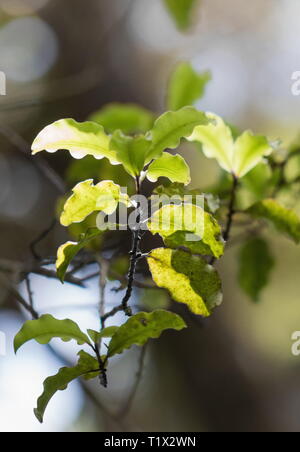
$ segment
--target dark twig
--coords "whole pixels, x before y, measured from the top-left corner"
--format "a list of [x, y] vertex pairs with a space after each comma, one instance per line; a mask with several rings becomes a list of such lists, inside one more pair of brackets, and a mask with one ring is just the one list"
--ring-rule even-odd
[[27, 274], [25, 278], [26, 287], [28, 295], [29, 301], [31, 308], [34, 308], [33, 295], [33, 293], [31, 287], [31, 283], [29, 274]]
[[[230, 236], [233, 220], [233, 219], [235, 212], [236, 191], [238, 186], [238, 179], [233, 173], [232, 178], [233, 176], [233, 181], [228, 209], [227, 220], [223, 234], [223, 238], [225, 242], [228, 242]], [[216, 259], [215, 257], [212, 257], [209, 262], [211, 266], [215, 263]]]
[[[57, 279], [57, 275], [56, 272], [51, 270], [40, 267], [38, 267], [31, 269], [31, 273], [37, 274], [51, 279]], [[65, 282], [81, 287], [85, 287], [84, 282], [80, 279], [72, 275], [67, 273], [64, 279]]]
[[54, 218], [49, 226], [38, 235], [36, 239], [33, 240], [30, 244], [30, 249], [33, 256], [36, 260], [41, 260], [41, 256], [37, 253], [36, 248], [37, 245], [47, 237], [50, 232], [54, 229], [57, 223], [57, 219], [55, 218]]
[[229, 239], [233, 220], [233, 217], [235, 213], [235, 208], [234, 210], [236, 197], [236, 192], [238, 185], [238, 179], [234, 174], [233, 177], [233, 182], [230, 199], [228, 210], [227, 219], [227, 221], [224, 233], [223, 232], [223, 237], [226, 243]]

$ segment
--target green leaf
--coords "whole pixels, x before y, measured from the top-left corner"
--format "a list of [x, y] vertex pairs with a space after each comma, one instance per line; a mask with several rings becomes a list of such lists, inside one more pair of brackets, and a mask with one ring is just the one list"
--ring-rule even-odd
[[197, 73], [193, 68], [191, 64], [187, 62], [183, 62], [177, 66], [171, 77], [168, 88], [167, 105], [169, 109], [174, 111], [186, 106], [192, 105], [204, 95], [206, 84], [211, 80], [211, 76], [210, 72]]
[[220, 117], [208, 112], [207, 117], [216, 122], [203, 126], [196, 127], [192, 135], [187, 140], [194, 141], [202, 143], [203, 152], [209, 158], [215, 158], [223, 169], [239, 178], [243, 177], [259, 163], [261, 162], [264, 156], [270, 155], [273, 149], [266, 138], [262, 136], [255, 136], [249, 131], [245, 132], [234, 141], [231, 130]]
[[213, 216], [206, 212], [199, 206], [185, 203], [178, 205], [166, 205], [154, 213], [148, 222], [148, 228], [154, 234], [159, 234], [163, 239], [166, 245], [171, 248], [185, 247], [196, 253], [206, 255], [212, 255], [219, 259], [223, 255], [224, 249], [224, 241], [221, 234], [221, 228]]
[[135, 177], [139, 175], [143, 169], [145, 165], [146, 157], [151, 143], [143, 136], [132, 137], [126, 136], [120, 131], [116, 131], [113, 135], [111, 140], [110, 147], [116, 151], [119, 162], [121, 162], [125, 169], [131, 176]]
[[257, 203], [250, 207], [247, 211], [249, 214], [255, 218], [261, 218], [270, 221], [273, 225], [278, 231], [283, 233], [293, 240], [297, 245], [300, 241], [300, 219], [296, 213], [292, 210], [286, 208], [273, 199], [267, 199]]
[[73, 223], [77, 223], [83, 221], [87, 216], [96, 211], [102, 211], [109, 215], [113, 213], [116, 210], [119, 203], [124, 203], [125, 205], [129, 205], [129, 199], [127, 194], [122, 194], [120, 186], [111, 181], [103, 181], [94, 186], [93, 180], [89, 179], [78, 184], [73, 189], [73, 194], [66, 202], [60, 220], [62, 225], [67, 226]]
[[69, 241], [59, 247], [57, 253], [56, 268], [58, 277], [63, 283], [65, 275], [70, 264], [73, 259], [78, 253], [81, 249], [85, 247], [89, 242], [99, 236], [103, 232], [95, 228], [91, 228], [86, 233], [81, 236], [78, 242]]
[[196, 126], [209, 124], [209, 120], [205, 114], [197, 110], [193, 107], [185, 107], [175, 112], [166, 112], [157, 119], [151, 131], [147, 135], [147, 139], [153, 142], [148, 152], [146, 163], [150, 162], [152, 159], [160, 157], [165, 149], [174, 149], [178, 147], [182, 138], [186, 138], [190, 136], [194, 130]]
[[174, 155], [164, 152], [162, 156], [152, 162], [149, 167], [147, 171], [146, 176], [151, 182], [156, 182], [159, 177], [166, 177], [174, 183], [183, 183], [184, 185], [188, 185], [191, 182], [190, 171], [189, 167], [184, 158], [178, 154]]
[[120, 130], [124, 133], [130, 135], [147, 132], [153, 126], [154, 120], [154, 114], [151, 112], [135, 104], [110, 103], [100, 110], [92, 114], [89, 119], [99, 124], [101, 124], [108, 133], [112, 133], [117, 130]]
[[186, 304], [193, 313], [206, 317], [210, 316], [213, 309], [222, 303], [221, 281], [217, 272], [212, 266], [208, 265], [206, 261], [200, 257], [192, 255], [182, 250], [173, 250], [164, 248], [160, 248], [152, 251], [147, 259], [153, 279], [158, 286], [167, 289], [175, 301]]
[[261, 238], [252, 238], [245, 243], [242, 247], [239, 256], [239, 271], [238, 278], [240, 286], [245, 292], [245, 293], [251, 297], [253, 301], [258, 302], [259, 300], [262, 289], [268, 284], [270, 273], [274, 265], [274, 260], [272, 256], [267, 242]]
[[32, 153], [35, 154], [44, 150], [51, 153], [61, 150], [68, 150], [72, 156], [77, 159], [81, 159], [87, 155], [91, 155], [97, 159], [101, 159], [105, 157], [109, 159], [111, 163], [118, 163], [115, 151], [111, 150], [109, 146], [110, 138], [105, 132], [101, 125], [91, 122], [87, 122], [79, 123], [72, 119], [62, 119], [44, 128], [37, 136], [32, 145]]
[[190, 26], [192, 18], [192, 14], [195, 6], [198, 0], [163, 0], [165, 5], [171, 16], [175, 22], [177, 28], [184, 31]]
[[75, 339], [79, 345], [85, 344], [90, 344], [89, 338], [83, 333], [75, 322], [69, 319], [63, 320], [56, 319], [51, 315], [47, 314], [42, 316], [37, 320], [26, 321], [19, 332], [15, 337], [14, 342], [14, 348], [15, 352], [28, 341], [35, 340], [41, 344], [48, 344], [52, 338], [59, 338], [66, 342]]
[[273, 150], [267, 139], [263, 136], [257, 136], [253, 135], [250, 131], [246, 131], [236, 139], [234, 147], [233, 171], [238, 177], [242, 177], [255, 167], [259, 163], [261, 162], [263, 157], [271, 154]]
[[73, 368], [64, 367], [59, 370], [58, 374], [47, 378], [44, 382], [44, 389], [43, 393], [39, 398], [37, 402], [37, 407], [34, 411], [36, 417], [42, 424], [44, 417], [45, 411], [52, 397], [59, 391], [65, 390], [69, 383], [81, 376], [87, 376], [87, 378], [95, 378], [99, 373], [99, 365], [97, 360], [84, 351], [80, 351], [78, 364]]
[[93, 341], [94, 343], [98, 343], [101, 339], [106, 338], [110, 338], [115, 334], [119, 327], [117, 326], [110, 326], [103, 329], [103, 330], [99, 332], [92, 330], [91, 329], [87, 330], [90, 337]]
[[126, 323], [121, 326], [113, 336], [109, 345], [108, 352], [108, 356], [112, 356], [120, 353], [134, 345], [142, 346], [151, 338], [158, 338], [164, 330], [171, 329], [180, 330], [186, 327], [186, 325], [182, 318], [176, 314], [162, 310], [157, 310], [150, 313], [141, 312], [129, 318]]

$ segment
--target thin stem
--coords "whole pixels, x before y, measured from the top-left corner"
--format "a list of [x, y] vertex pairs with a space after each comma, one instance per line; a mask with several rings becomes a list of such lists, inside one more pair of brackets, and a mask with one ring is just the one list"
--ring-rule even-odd
[[[140, 229], [140, 225], [141, 217], [140, 213], [138, 213], [136, 221], [137, 221], [136, 230], [133, 231], [132, 246], [130, 253], [130, 266], [128, 274], [128, 283], [126, 292], [121, 304], [124, 312], [128, 316], [132, 316], [132, 311], [128, 304], [132, 294], [135, 274], [136, 270], [137, 263], [141, 255], [140, 248], [140, 244], [142, 237]], [[136, 186], [136, 191], [137, 195], [141, 195], [141, 186], [140, 177], [136, 176], [135, 180]]]
[[[233, 218], [235, 213], [235, 209], [236, 193], [238, 185], [238, 179], [233, 173], [232, 178], [233, 176], [233, 181], [228, 209], [227, 220], [223, 234], [224, 242], [228, 242], [230, 235], [233, 222]], [[212, 257], [209, 262], [211, 266], [215, 263], [216, 259], [215, 257]]]
[[107, 281], [107, 274], [109, 269], [109, 265], [107, 261], [99, 256], [98, 258], [99, 268], [100, 269], [99, 276], [99, 291], [100, 295], [99, 306], [99, 313], [101, 321], [101, 329], [105, 329], [105, 321], [102, 320], [104, 315], [105, 315], [105, 293]]
[[31, 290], [31, 285], [30, 276], [27, 274], [25, 278], [26, 287], [28, 295], [29, 301], [31, 308], [34, 308], [33, 295], [32, 288]]
[[235, 208], [234, 210], [236, 197], [236, 192], [238, 185], [238, 179], [234, 174], [233, 177], [233, 183], [231, 193], [230, 200], [227, 217], [227, 221], [224, 233], [223, 232], [223, 237], [226, 243], [229, 239], [233, 220], [233, 217], [235, 213]]

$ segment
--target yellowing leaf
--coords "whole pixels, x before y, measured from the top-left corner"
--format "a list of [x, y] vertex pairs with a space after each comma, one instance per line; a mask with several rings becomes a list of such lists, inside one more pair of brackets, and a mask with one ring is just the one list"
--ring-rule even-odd
[[149, 162], [153, 159], [161, 156], [163, 151], [167, 149], [174, 149], [178, 147], [182, 138], [190, 137], [195, 127], [204, 124], [208, 124], [209, 120], [204, 113], [199, 111], [192, 107], [185, 107], [175, 112], [167, 112], [162, 115], [156, 120], [152, 129], [146, 136], [148, 140], [152, 142], [152, 143], [147, 154], [147, 159], [145, 163]]
[[153, 113], [138, 105], [132, 104], [111, 103], [107, 105], [100, 110], [92, 114], [89, 119], [99, 124], [101, 124], [108, 133], [112, 133], [117, 130], [121, 130], [123, 133], [131, 135], [132, 134], [145, 133], [152, 128], [154, 121], [154, 117]]
[[69, 241], [59, 247], [57, 253], [56, 267], [58, 278], [63, 282], [66, 272], [73, 258], [77, 255], [79, 251], [87, 245], [90, 241], [99, 236], [102, 231], [95, 228], [89, 229], [86, 233], [81, 236], [78, 242], [73, 242]]
[[109, 215], [115, 211], [119, 203], [129, 204], [129, 199], [127, 195], [121, 193], [120, 186], [111, 181], [103, 181], [94, 186], [93, 180], [88, 180], [78, 184], [74, 187], [72, 196], [66, 201], [60, 220], [62, 225], [68, 226], [72, 223], [77, 223], [82, 221], [89, 215], [95, 211], [102, 211]]
[[110, 144], [111, 148], [115, 150], [117, 155], [118, 161], [122, 163], [125, 169], [130, 175], [134, 177], [139, 175], [143, 169], [145, 165], [146, 157], [151, 143], [143, 136], [131, 137], [123, 135], [121, 131], [116, 131], [113, 135]]
[[201, 207], [194, 204], [185, 203], [178, 205], [165, 205], [153, 214], [148, 223], [149, 230], [154, 234], [158, 233], [164, 240], [167, 246], [171, 248], [175, 248], [184, 247], [189, 249], [194, 253], [206, 255], [214, 255], [217, 259], [221, 257], [224, 251], [224, 241], [221, 235], [221, 229], [219, 225], [212, 215], [204, 211]]
[[284, 233], [296, 243], [298, 244], [300, 241], [300, 219], [296, 213], [292, 210], [286, 208], [280, 204], [276, 200], [270, 199], [266, 199], [255, 204], [246, 211], [251, 215], [256, 218], [260, 218], [265, 219], [271, 222], [278, 231]]
[[52, 316], [47, 314], [42, 316], [37, 320], [27, 321], [15, 337], [14, 342], [14, 348], [16, 353], [19, 348], [27, 342], [34, 339], [41, 344], [48, 344], [52, 338], [60, 338], [64, 341], [69, 341], [72, 339], [76, 340], [79, 345], [85, 344], [90, 344], [89, 338], [80, 329], [76, 323], [69, 319], [61, 320], [56, 319]]
[[56, 375], [47, 378], [44, 383], [44, 389], [43, 393], [39, 398], [37, 402], [37, 407], [34, 411], [36, 417], [42, 424], [44, 417], [45, 411], [52, 397], [59, 391], [65, 390], [70, 382], [81, 376], [90, 375], [90, 378], [94, 378], [99, 375], [99, 365], [97, 360], [84, 351], [80, 351], [78, 364], [74, 367], [70, 368], [66, 367], [60, 369]]
[[168, 90], [168, 97], [167, 101], [168, 109], [173, 110], [177, 110], [186, 106], [193, 105], [197, 100], [203, 96], [206, 84], [211, 80], [211, 75], [209, 72], [197, 73], [193, 68], [191, 64], [187, 62], [183, 62], [176, 67], [170, 79]]
[[215, 158], [223, 169], [239, 178], [243, 177], [259, 163], [261, 162], [264, 156], [270, 155], [273, 150], [267, 139], [263, 136], [255, 136], [249, 131], [245, 132], [234, 141], [231, 130], [220, 117], [209, 112], [207, 116], [215, 122], [205, 126], [200, 126], [196, 127], [192, 135], [187, 140], [199, 142], [202, 144], [204, 154], [209, 158]]
[[189, 167], [183, 157], [178, 154], [174, 155], [164, 152], [162, 156], [152, 162], [149, 167], [147, 171], [146, 176], [151, 182], [156, 182], [159, 177], [165, 177], [173, 182], [182, 183], [185, 185], [189, 184], [191, 180]]
[[175, 301], [186, 304], [193, 313], [206, 317], [210, 315], [214, 307], [220, 305], [222, 301], [221, 281], [217, 272], [213, 267], [207, 264], [205, 260], [200, 257], [192, 255], [182, 250], [173, 250], [165, 248], [160, 248], [152, 251], [147, 259], [154, 282], [160, 287], [168, 290]]
[[32, 153], [35, 154], [44, 150], [51, 153], [61, 150], [68, 150], [72, 156], [77, 159], [81, 159], [87, 155], [91, 155], [97, 159], [101, 159], [105, 157], [109, 159], [111, 163], [118, 163], [115, 152], [109, 148], [110, 137], [104, 131], [101, 125], [91, 122], [87, 122], [79, 123], [72, 119], [62, 119], [44, 128], [37, 136], [32, 145]]
[[158, 338], [164, 330], [171, 329], [180, 330], [186, 327], [186, 325], [182, 318], [176, 314], [162, 310], [157, 310], [150, 313], [141, 312], [129, 318], [126, 323], [119, 327], [115, 334], [112, 337], [108, 350], [108, 357], [121, 353], [133, 345], [143, 346], [150, 338]]

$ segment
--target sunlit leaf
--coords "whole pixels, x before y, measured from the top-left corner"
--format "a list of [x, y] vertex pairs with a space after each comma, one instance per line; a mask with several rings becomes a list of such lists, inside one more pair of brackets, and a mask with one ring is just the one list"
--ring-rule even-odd
[[145, 165], [146, 157], [151, 143], [143, 136], [132, 137], [126, 136], [120, 131], [116, 131], [113, 135], [110, 144], [111, 148], [115, 150], [117, 155], [118, 161], [121, 162], [125, 169], [130, 175], [134, 177], [139, 175], [143, 169]]
[[44, 150], [51, 153], [61, 150], [68, 150], [72, 156], [77, 159], [81, 159], [87, 155], [91, 155], [97, 159], [101, 159], [106, 156], [112, 163], [118, 163], [115, 152], [109, 148], [110, 137], [104, 131], [101, 125], [91, 122], [87, 122], [79, 123], [72, 119], [63, 119], [53, 123], [42, 130], [35, 139], [32, 145], [32, 153], [35, 154]]
[[152, 251], [147, 259], [153, 279], [159, 287], [167, 289], [175, 301], [186, 304], [193, 313], [200, 315], [204, 317], [208, 317], [216, 306], [220, 305], [222, 301], [221, 281], [217, 272], [212, 266], [208, 265], [206, 261], [200, 257], [192, 255], [182, 250], [173, 250], [165, 248], [160, 248]]
[[197, 73], [189, 62], [184, 62], [177, 66], [170, 79], [168, 88], [167, 105], [169, 109], [174, 111], [186, 106], [192, 105], [204, 95], [206, 84], [211, 80], [211, 76], [210, 72]]
[[69, 241], [59, 247], [57, 253], [56, 267], [58, 278], [63, 282], [65, 275], [67, 271], [68, 267], [73, 259], [78, 253], [81, 249], [85, 247], [89, 242], [99, 236], [103, 232], [95, 228], [88, 230], [85, 234], [81, 236], [78, 242]]
[[250, 131], [246, 131], [235, 140], [233, 139], [230, 127], [226, 125], [222, 118], [209, 112], [207, 116], [215, 122], [205, 126], [200, 126], [196, 127], [192, 135], [187, 139], [190, 141], [201, 142], [204, 154], [209, 158], [215, 158], [223, 169], [239, 178], [243, 177], [259, 163], [261, 162], [264, 156], [270, 155], [273, 149], [267, 139], [263, 136], [255, 136]]
[[166, 112], [157, 119], [151, 131], [147, 135], [147, 137], [152, 143], [148, 152], [146, 163], [150, 162], [153, 158], [157, 158], [161, 156], [163, 151], [167, 149], [174, 149], [178, 147], [182, 138], [190, 137], [196, 126], [208, 124], [209, 120], [203, 112], [199, 111], [192, 107], [185, 107], [175, 112]]
[[262, 289], [268, 284], [270, 273], [274, 265], [274, 260], [272, 256], [267, 242], [261, 238], [252, 238], [243, 244], [239, 256], [239, 271], [238, 278], [240, 286], [255, 302], [259, 301], [260, 296]]
[[70, 382], [82, 376], [86, 376], [89, 378], [94, 378], [99, 375], [99, 365], [96, 359], [91, 356], [84, 351], [80, 351], [78, 364], [73, 368], [64, 367], [59, 370], [58, 374], [47, 378], [44, 382], [44, 389], [43, 393], [39, 398], [37, 402], [37, 407], [34, 411], [36, 417], [42, 424], [44, 417], [45, 411], [52, 397], [59, 391], [65, 390]]
[[261, 161], [263, 157], [271, 154], [273, 150], [266, 137], [262, 136], [257, 136], [253, 135], [250, 131], [246, 131], [236, 139], [234, 146], [233, 169], [234, 174], [239, 177], [242, 177], [246, 174], [257, 165]]
[[190, 26], [192, 18], [192, 14], [195, 6], [200, 0], [163, 0], [168, 11], [175, 22], [177, 27], [181, 30], [186, 30]]
[[150, 313], [141, 312], [129, 318], [126, 323], [121, 326], [113, 336], [109, 345], [108, 352], [108, 356], [112, 356], [120, 353], [134, 345], [142, 346], [151, 338], [158, 338], [164, 330], [171, 329], [180, 330], [186, 327], [186, 325], [182, 318], [176, 314], [162, 310], [157, 310]]
[[152, 182], [156, 182], [159, 177], [165, 177], [173, 182], [182, 183], [185, 185], [189, 184], [191, 180], [190, 174], [190, 170], [188, 165], [182, 156], [178, 155], [172, 155], [166, 152], [163, 152], [162, 156], [152, 162], [149, 167], [146, 174], [147, 178]]
[[286, 208], [280, 204], [276, 200], [270, 199], [266, 199], [255, 204], [248, 209], [247, 212], [254, 217], [257, 218], [265, 219], [271, 222], [278, 231], [283, 233], [293, 240], [297, 245], [300, 241], [300, 219], [296, 213], [292, 210]]
[[232, 164], [234, 151], [233, 146], [233, 140], [230, 128], [225, 123], [221, 117], [211, 113], [207, 113], [207, 116], [215, 122], [207, 125], [199, 126], [196, 127], [193, 133], [188, 139], [190, 141], [196, 141], [202, 143], [204, 155], [209, 158], [215, 158], [223, 169], [229, 172], [232, 172]]
[[66, 201], [60, 220], [62, 225], [67, 226], [71, 224], [83, 221], [87, 216], [96, 211], [102, 211], [107, 214], [111, 214], [116, 210], [119, 203], [123, 203], [128, 205], [129, 201], [128, 195], [121, 192], [120, 186], [111, 181], [103, 181], [94, 186], [92, 179], [81, 182], [74, 187], [72, 196]]
[[15, 336], [14, 345], [15, 352], [17, 352], [20, 347], [30, 340], [35, 340], [41, 344], [47, 344], [54, 338], [59, 338], [66, 342], [75, 339], [79, 345], [85, 344], [90, 344], [89, 338], [83, 333], [75, 322], [69, 319], [63, 320], [56, 319], [51, 315], [47, 314], [42, 316], [37, 320], [33, 320], [25, 322], [19, 333]]
[[90, 120], [102, 125], [108, 133], [112, 133], [117, 130], [121, 130], [123, 133], [131, 135], [132, 134], [145, 133], [152, 128], [154, 121], [154, 114], [144, 108], [134, 104], [129, 104], [113, 103], [107, 105], [98, 111], [92, 114], [89, 118]]
[[178, 205], [165, 205], [153, 214], [148, 223], [149, 230], [154, 234], [158, 234], [163, 238], [166, 245], [171, 248], [175, 248], [184, 247], [190, 249], [192, 252], [205, 255], [214, 255], [217, 259], [221, 257], [224, 251], [224, 241], [221, 235], [221, 229], [219, 225], [212, 215], [204, 211], [201, 207], [194, 204], [185, 203]]

